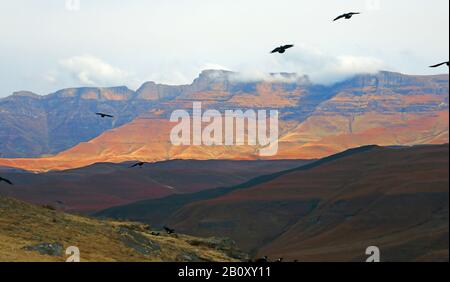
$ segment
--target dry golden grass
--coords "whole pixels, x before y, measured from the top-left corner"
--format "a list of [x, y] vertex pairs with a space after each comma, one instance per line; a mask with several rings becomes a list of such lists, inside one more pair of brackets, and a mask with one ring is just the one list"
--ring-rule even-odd
[[[0, 198], [0, 262], [64, 262], [67, 258], [64, 253], [60, 256], [54, 256], [42, 255], [38, 252], [25, 250], [25, 247], [45, 243], [58, 243], [63, 245], [63, 250], [71, 246], [80, 248], [81, 262], [164, 262], [197, 260], [227, 262], [237, 260], [230, 257], [223, 252], [203, 246], [194, 246], [188, 243], [192, 239], [203, 240], [183, 235], [167, 235], [162, 233], [158, 236], [152, 236], [148, 226], [137, 223], [105, 221], [67, 214], [46, 208], [31, 205], [7, 198]], [[158, 246], [153, 250], [148, 246]]]

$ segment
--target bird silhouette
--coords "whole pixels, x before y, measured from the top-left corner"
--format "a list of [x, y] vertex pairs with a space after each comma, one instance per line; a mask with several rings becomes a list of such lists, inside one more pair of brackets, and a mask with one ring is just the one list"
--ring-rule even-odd
[[163, 227], [164, 229], [167, 233], [167, 234], [171, 235], [169, 234], [174, 234], [175, 232], [175, 230], [165, 226]]
[[0, 178], [0, 182], [4, 182], [10, 185], [13, 185], [13, 183], [9, 180], [5, 178], [1, 177]]
[[272, 55], [274, 53], [278, 53], [282, 54], [286, 52], [286, 50], [291, 48], [295, 46], [293, 45], [285, 45], [275, 48], [272, 52], [271, 50]]
[[347, 19], [351, 19], [354, 15], [358, 15], [362, 13], [356, 12], [352, 12], [350, 13], [346, 13], [341, 15], [334, 19], [334, 21], [336, 21], [344, 18]]
[[448, 61], [446, 62], [445, 62], [438, 64], [430, 66], [430, 68], [436, 68], [441, 66], [446, 65], [449, 67], [450, 67], [450, 62]]
[[130, 168], [141, 167], [145, 165], [147, 163], [143, 162], [139, 162], [135, 164], [134, 163], [131, 167], [130, 165]]
[[96, 113], [96, 115], [100, 116], [102, 118], [108, 117], [109, 118], [114, 118], [114, 116], [108, 114], [100, 113]]

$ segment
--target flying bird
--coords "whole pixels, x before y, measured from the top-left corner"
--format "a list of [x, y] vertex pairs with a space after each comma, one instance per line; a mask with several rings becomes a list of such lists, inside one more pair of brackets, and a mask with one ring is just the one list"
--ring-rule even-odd
[[0, 182], [4, 182], [10, 185], [14, 185], [13, 184], [10, 180], [0, 177]]
[[436, 68], [441, 66], [446, 65], [449, 67], [450, 67], [450, 62], [448, 61], [446, 62], [445, 62], [435, 65], [429, 67], [432, 68]]
[[272, 55], [274, 53], [278, 53], [282, 54], [286, 52], [286, 50], [291, 48], [295, 46], [293, 45], [285, 45], [275, 48], [272, 52], [271, 50]]
[[334, 19], [334, 21], [336, 21], [344, 18], [347, 19], [351, 19], [354, 15], [358, 15], [362, 13], [356, 12], [352, 12], [350, 13], [346, 13], [341, 15]]
[[114, 118], [114, 116], [108, 114], [100, 113], [96, 113], [96, 115], [100, 116], [102, 118], [108, 117], [109, 118]]
[[143, 162], [139, 162], [137, 163], [132, 165], [130, 168], [141, 167], [145, 165], [147, 163]]
[[163, 226], [164, 230], [168, 233], [167, 234], [171, 235], [169, 234], [174, 234], [175, 232], [175, 230], [165, 226], [164, 228]]

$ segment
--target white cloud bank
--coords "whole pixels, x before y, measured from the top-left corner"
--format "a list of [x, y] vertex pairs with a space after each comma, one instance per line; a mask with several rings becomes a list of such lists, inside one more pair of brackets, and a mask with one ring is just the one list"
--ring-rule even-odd
[[238, 82], [247, 82], [266, 81], [273, 82], [290, 83], [294, 82], [301, 83], [303, 77], [307, 76], [312, 83], [328, 85], [339, 82], [358, 74], [374, 74], [380, 71], [391, 69], [383, 60], [377, 58], [365, 56], [339, 55], [338, 56], [326, 53], [319, 49], [303, 45], [299, 45], [287, 51], [285, 54], [269, 54], [269, 52], [264, 52], [256, 57], [243, 60], [236, 64], [231, 63], [227, 64], [220, 62], [193, 63], [190, 67], [186, 67], [186, 64], [167, 64], [159, 68], [157, 72], [146, 76], [148, 80], [171, 85], [189, 84], [204, 70], [214, 70], [232, 71], [237, 74], [230, 77], [231, 79]]
[[332, 84], [351, 77], [358, 74], [372, 74], [389, 68], [382, 60], [371, 57], [344, 55], [335, 56], [325, 53], [320, 50], [314, 48], [303, 46], [297, 46], [283, 54], [274, 54], [251, 65], [249, 64], [241, 65], [235, 68], [240, 74], [234, 79], [242, 81], [258, 81], [262, 80], [284, 82], [289, 82], [296, 77], [276, 76], [269, 73], [296, 73], [299, 77], [304, 76], [308, 76], [313, 83], [322, 84]]
[[382, 61], [375, 58], [344, 55], [343, 56], [333, 57], [318, 62], [318, 66], [315, 70], [310, 69], [308, 74], [315, 83], [328, 84], [338, 82], [358, 74], [374, 74], [386, 68], [386, 64]]
[[[76, 56], [61, 60], [58, 71], [52, 71], [45, 74], [45, 79], [51, 83], [62, 81], [73, 86], [96, 86], [101, 87], [123, 85], [136, 89], [147, 80], [151, 80], [160, 83], [176, 85], [181, 84], [190, 84], [202, 70], [224, 70], [237, 72], [237, 76], [232, 76], [232, 80], [243, 82], [260, 81], [283, 82], [298, 82], [302, 76], [308, 76], [313, 83], [324, 84], [330, 84], [338, 82], [357, 74], [366, 73], [375, 73], [387, 66], [380, 60], [375, 58], [344, 55], [340, 56], [332, 56], [314, 48], [303, 46], [297, 46], [284, 54], [266, 54], [262, 57], [230, 67], [215, 63], [209, 63], [199, 64], [190, 68], [184, 68], [180, 65], [167, 65], [155, 72], [147, 75], [145, 79], [138, 78], [131, 72], [122, 69], [92, 55]], [[274, 75], [271, 73], [295, 73], [299, 76]]]
[[70, 75], [71, 78], [75, 80], [74, 82], [79, 85], [90, 86], [104, 86], [127, 85], [134, 85], [136, 80], [131, 73], [114, 66], [94, 56], [87, 55], [85, 56], [77, 56], [66, 59], [60, 61], [60, 66], [64, 72]]

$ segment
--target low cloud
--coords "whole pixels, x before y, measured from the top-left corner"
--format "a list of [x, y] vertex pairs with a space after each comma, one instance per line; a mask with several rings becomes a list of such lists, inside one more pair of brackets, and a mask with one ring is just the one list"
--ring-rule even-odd
[[57, 74], [55, 72], [51, 71], [51, 72], [46, 73], [43, 77], [45, 81], [51, 84], [53, 84], [57, 82], [58, 78], [57, 79]]
[[143, 82], [150, 80], [159, 83], [176, 85], [181, 84], [190, 84], [199, 73], [204, 70], [223, 70], [236, 72], [229, 77], [234, 82], [250, 82], [263, 81], [283, 83], [313, 83], [329, 85], [344, 80], [357, 74], [375, 73], [387, 68], [381, 60], [370, 57], [346, 55], [334, 56], [313, 48], [302, 46], [296, 46], [284, 54], [265, 54], [264, 57], [255, 58], [238, 65], [225, 66], [218, 63], [211, 63], [197, 64], [189, 68], [167, 64], [158, 68], [157, 72], [144, 76], [148, 79], [140, 79], [133, 74], [93, 56], [77, 56], [59, 61], [59, 71], [50, 72], [44, 77], [48, 83], [69, 82], [71, 86], [110, 86], [125, 85], [136, 90]]
[[386, 68], [386, 64], [382, 61], [378, 59], [370, 57], [345, 55], [338, 56], [334, 56], [313, 48], [302, 46], [296, 46], [283, 55], [275, 54], [251, 65], [241, 65], [235, 69], [240, 73], [234, 77], [234, 80], [245, 82], [260, 81], [283, 82], [302, 82], [307, 76], [313, 83], [324, 84], [332, 84], [341, 81], [358, 74], [376, 73]]
[[250, 59], [237, 65], [225, 66], [219, 63], [211, 63], [199, 64], [199, 68], [194, 68], [184, 71], [175, 66], [171, 70], [173, 73], [177, 68], [179, 73], [184, 73], [184, 82], [190, 83], [202, 70], [215, 70], [232, 71], [235, 73], [228, 77], [233, 81], [238, 82], [253, 82], [264, 81], [276, 83], [312, 83], [328, 85], [336, 83], [358, 74], [373, 74], [389, 68], [382, 60], [376, 58], [365, 56], [343, 55], [337, 55], [328, 54], [318, 49], [300, 45], [289, 50], [284, 54], [264, 54], [264, 56]]
[[365, 73], [376, 73], [386, 67], [383, 61], [376, 58], [360, 56], [344, 55], [334, 56], [323, 52], [319, 50], [302, 46], [298, 46], [292, 53], [282, 57], [277, 61], [278, 67], [288, 69], [300, 74], [308, 75], [314, 83], [329, 84], [335, 83], [355, 75]]
[[310, 75], [313, 81], [317, 83], [330, 84], [338, 82], [358, 74], [373, 74], [383, 70], [386, 66], [382, 61], [375, 58], [366, 57], [350, 56], [339, 56], [334, 58], [330, 58], [325, 62], [322, 63], [321, 68], [318, 69], [318, 71], [311, 71]]
[[231, 71], [233, 70], [229, 68], [219, 64], [211, 63], [207, 63], [202, 65], [201, 65], [199, 69], [198, 68], [199, 72], [206, 70], [220, 70], [227, 71]]
[[106, 86], [125, 85], [136, 84], [132, 74], [126, 71], [112, 65], [94, 56], [77, 56], [66, 59], [60, 61], [60, 67], [71, 76], [75, 83], [79, 85], [92, 86]]

